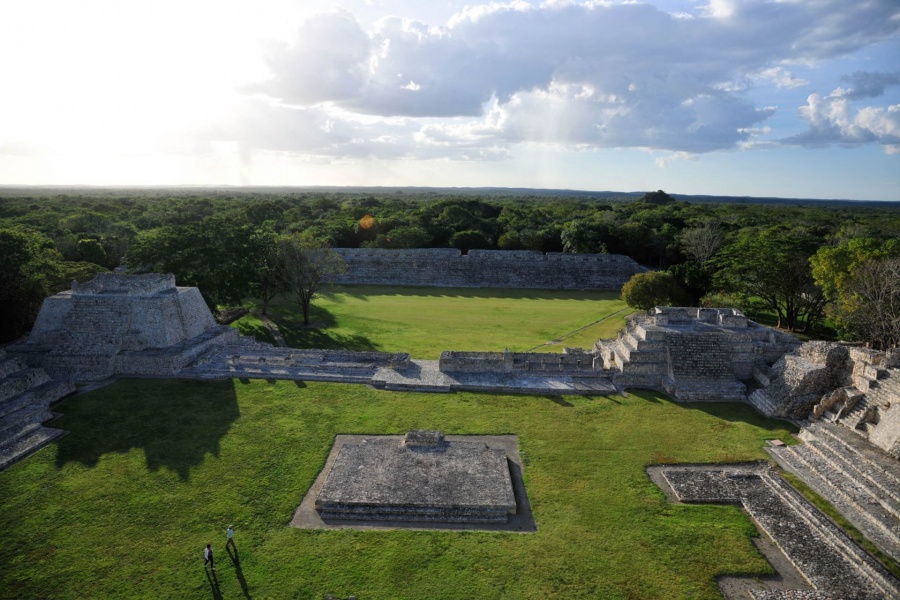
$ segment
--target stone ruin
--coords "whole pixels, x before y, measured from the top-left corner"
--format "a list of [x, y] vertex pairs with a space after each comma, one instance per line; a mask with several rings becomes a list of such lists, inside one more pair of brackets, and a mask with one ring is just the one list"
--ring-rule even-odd
[[198, 289], [191, 287], [176, 287], [174, 274], [127, 275], [116, 273], [102, 273], [84, 285], [73, 281], [72, 289], [46, 299], [27, 341], [9, 346], [8, 351], [26, 361], [30, 366], [43, 368], [54, 378], [79, 382], [100, 380], [115, 376], [172, 376], [208, 349], [234, 339], [238, 335], [234, 329], [216, 324]]
[[336, 283], [399, 286], [521, 288], [526, 289], [619, 290], [634, 274], [647, 271], [628, 256], [609, 254], [544, 253], [537, 251], [470, 250], [466, 255], [454, 248], [416, 249], [334, 248], [347, 265], [347, 271], [336, 278]]
[[504, 523], [518, 511], [506, 451], [501, 448], [492, 448], [482, 441], [447, 441], [439, 431], [412, 430], [399, 440], [395, 437], [368, 437], [357, 443], [343, 443], [326, 477], [325, 482], [315, 500], [315, 507], [324, 521], [406, 521], [452, 523]]
[[731, 308], [694, 308], [656, 307], [645, 314], [634, 316], [614, 340], [601, 340], [594, 346], [605, 368], [613, 372], [613, 380], [619, 388], [640, 387], [662, 390], [680, 401], [748, 401], [748, 386], [752, 385], [755, 370], [769, 366], [801, 344], [797, 337], [754, 323], [738, 310]]
[[10, 356], [0, 348], [0, 470], [29, 455], [63, 434], [62, 430], [42, 426], [42, 423], [55, 417], [50, 409], [51, 405], [75, 391], [75, 387], [70, 382], [53, 380], [43, 369], [27, 367], [20, 359]]
[[[837, 343], [811, 342], [802, 345], [795, 337], [754, 323], [737, 310], [659, 307], [632, 318], [615, 340], [600, 340], [591, 351], [567, 350], [564, 354], [444, 351], [439, 361], [411, 360], [408, 354], [277, 348], [240, 335], [234, 329], [216, 324], [197, 289], [177, 287], [173, 276], [155, 274], [131, 276], [109, 273], [46, 300], [29, 339], [0, 349], [0, 469], [37, 449], [62, 433], [40, 425], [52, 417], [49, 406], [74, 390], [72, 384], [123, 376], [215, 379], [247, 377], [361, 383], [382, 389], [451, 392], [457, 390], [551, 394], [606, 394], [640, 386], [665, 391], [679, 401], [745, 401], [767, 416], [794, 419], [802, 424], [801, 445], [767, 447], [774, 459], [825, 497], [885, 553], [900, 561], [900, 353], [882, 353]], [[322, 516], [334, 520], [414, 520], [498, 522], [515, 512], [499, 453], [483, 444], [445, 443], [435, 434], [411, 434], [403, 445], [380, 437], [349, 445], [315, 502]], [[481, 488], [460, 483], [466, 460], [482, 465], [480, 475], [500, 484]], [[430, 483], [445, 477], [445, 487], [401, 484], [398, 474], [417, 470]], [[379, 475], [365, 483], [353, 478], [348, 464]], [[394, 476], [378, 469], [392, 463]], [[429, 493], [439, 488], [444, 502]], [[466, 501], [453, 490], [468, 490]], [[378, 490], [394, 490], [383, 498]]]

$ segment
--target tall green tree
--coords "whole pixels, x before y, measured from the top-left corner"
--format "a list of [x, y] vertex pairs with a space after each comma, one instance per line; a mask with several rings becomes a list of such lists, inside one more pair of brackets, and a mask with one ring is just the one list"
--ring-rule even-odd
[[256, 230], [249, 221], [240, 216], [211, 217], [183, 225], [171, 225], [141, 233], [129, 249], [127, 263], [131, 272], [150, 272], [173, 273], [180, 285], [195, 286], [199, 288], [209, 306], [214, 309], [218, 306], [238, 304], [250, 294], [254, 276], [252, 238]]
[[829, 303], [827, 311], [834, 319], [840, 335], [847, 339], [866, 342], [877, 348], [887, 348], [900, 345], [900, 240], [892, 239], [883, 242], [874, 238], [850, 238], [835, 246], [820, 248], [810, 260], [815, 281], [821, 286]]
[[336, 252], [324, 242], [309, 235], [301, 233], [283, 236], [278, 240], [277, 260], [284, 287], [292, 293], [303, 313], [304, 325], [308, 326], [310, 322], [309, 317], [311, 303], [324, 287], [331, 283], [334, 277], [346, 270], [346, 264]]
[[813, 279], [809, 261], [810, 256], [815, 253], [821, 241], [804, 230], [782, 226], [778, 226], [759, 230], [752, 228], [741, 230], [736, 240], [721, 250], [713, 262], [719, 269], [714, 278], [714, 285], [720, 292], [737, 293], [747, 298], [757, 298], [769, 309], [776, 313], [779, 326], [792, 331], [809, 328], [820, 319], [824, 305], [824, 297]]
[[43, 301], [51, 292], [54, 279], [59, 277], [62, 266], [62, 258], [51, 240], [43, 234], [20, 228], [0, 229], [0, 299], [0, 342], [8, 342], [16, 339], [28, 331], [36, 318]]
[[622, 288], [622, 298], [630, 307], [647, 310], [656, 306], [684, 306], [686, 298], [686, 293], [671, 273], [660, 271], [651, 271], [634, 274]]

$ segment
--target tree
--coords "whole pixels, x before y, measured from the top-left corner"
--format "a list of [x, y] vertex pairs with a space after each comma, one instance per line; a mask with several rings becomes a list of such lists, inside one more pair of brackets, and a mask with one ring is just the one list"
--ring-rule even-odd
[[198, 287], [210, 308], [214, 309], [219, 305], [237, 305], [250, 294], [254, 276], [252, 243], [251, 239], [256, 230], [244, 217], [224, 216], [208, 218], [183, 225], [171, 225], [141, 233], [129, 249], [127, 261], [130, 271], [139, 273], [148, 272], [174, 273], [179, 284]]
[[487, 249], [491, 248], [491, 242], [481, 231], [475, 230], [465, 230], [453, 234], [450, 239], [450, 245], [459, 249], [465, 253], [472, 249]]
[[683, 305], [685, 298], [685, 293], [672, 274], [659, 271], [652, 271], [636, 274], [622, 287], [622, 298], [630, 307], [647, 310], [656, 306], [662, 306]]
[[679, 236], [678, 240], [683, 251], [703, 266], [714, 257], [723, 244], [724, 239], [724, 235], [721, 229], [716, 225], [709, 223], [705, 223], [702, 225], [684, 229]]
[[749, 299], [754, 297], [760, 299], [766, 308], [776, 312], [779, 326], [795, 332], [803, 323], [805, 330], [815, 324], [821, 316], [824, 305], [824, 296], [812, 277], [809, 259], [819, 246], [819, 240], [801, 229], [792, 229], [782, 225], [761, 230], [747, 228], [742, 230], [735, 241], [721, 250], [714, 262], [719, 269], [714, 278], [714, 285], [719, 291], [737, 293]]
[[0, 229], [0, 254], [3, 258], [0, 270], [0, 342], [8, 342], [18, 338], [29, 330], [37, 315], [45, 297], [51, 293], [53, 279], [59, 276], [62, 260], [52, 241], [42, 234], [19, 228]]
[[607, 247], [604, 240], [609, 234], [608, 228], [605, 224], [589, 223], [582, 219], [577, 219], [563, 225], [560, 234], [564, 250], [571, 253], [607, 253]]
[[323, 288], [331, 282], [335, 276], [346, 271], [346, 264], [334, 250], [324, 243], [308, 234], [294, 234], [280, 237], [277, 243], [277, 258], [279, 271], [283, 281], [284, 288], [293, 294], [303, 313], [304, 325], [309, 326], [309, 313], [311, 302]]
[[867, 342], [877, 348], [886, 348], [899, 344], [898, 336], [900, 303], [897, 264], [900, 259], [900, 241], [892, 239], [883, 243], [873, 238], [853, 238], [844, 241], [837, 246], [820, 248], [810, 260], [815, 281], [820, 285], [829, 303], [828, 312], [834, 319], [840, 334], [845, 338]]
[[278, 236], [274, 229], [274, 221], [265, 221], [255, 230], [250, 240], [253, 274], [251, 286], [252, 293], [262, 302], [262, 315], [268, 315], [268, 307], [271, 300], [280, 293], [287, 291], [284, 281], [279, 271], [278, 250]]
[[886, 349], [900, 346], [900, 257], [889, 257], [867, 261], [855, 270], [848, 286], [852, 293], [843, 306], [842, 318], [848, 329], [859, 338], [868, 342], [877, 349]]

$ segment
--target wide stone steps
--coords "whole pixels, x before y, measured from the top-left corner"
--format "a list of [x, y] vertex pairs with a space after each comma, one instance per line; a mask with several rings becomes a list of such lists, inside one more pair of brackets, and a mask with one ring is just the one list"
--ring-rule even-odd
[[[757, 521], [772, 537], [798, 569], [818, 590], [826, 592], [833, 598], [857, 599], [882, 598], [889, 599], [900, 598], [900, 583], [879, 563], [851, 540], [830, 520], [777, 475], [764, 472], [760, 476], [777, 498], [808, 526], [808, 531], [798, 532], [790, 525], [790, 518], [779, 518], [775, 504], [770, 502], [758, 511], [753, 510], [753, 502], [767, 502], [766, 496], [745, 498], [744, 502]], [[783, 530], [788, 529], [772, 535], [773, 531]]]
[[679, 378], [673, 381], [667, 377], [663, 380], [672, 383], [666, 385], [667, 392], [679, 400], [687, 402], [740, 402], [746, 400], [746, 387], [742, 383], [732, 380], [718, 380]]
[[848, 467], [846, 460], [840, 462], [835, 457], [837, 451], [819, 438], [811, 442], [795, 446], [766, 448], [782, 467], [798, 476], [813, 489], [831, 503], [872, 542], [887, 554], [895, 559], [900, 559], [900, 523], [896, 511], [898, 504], [892, 492], [888, 492], [883, 484], [871, 478], [873, 473], [864, 473], [864, 469], [872, 469], [872, 466]]
[[0, 470], [6, 469], [16, 462], [30, 455], [64, 434], [62, 430], [36, 425], [25, 432], [21, 436], [0, 445]]
[[762, 389], [755, 389], [748, 397], [748, 402], [761, 413], [766, 416], [771, 416], [775, 415], [779, 408], [779, 404]]
[[0, 401], [8, 400], [23, 393], [30, 388], [40, 385], [51, 379], [43, 369], [31, 368], [26, 368], [15, 372], [0, 381]]
[[861, 440], [843, 427], [823, 424], [815, 424], [808, 430], [821, 440], [827, 443], [833, 448], [835, 453], [852, 460], [857, 470], [864, 474], [865, 478], [877, 486], [900, 504], [900, 464], [886, 455], [880, 450]]

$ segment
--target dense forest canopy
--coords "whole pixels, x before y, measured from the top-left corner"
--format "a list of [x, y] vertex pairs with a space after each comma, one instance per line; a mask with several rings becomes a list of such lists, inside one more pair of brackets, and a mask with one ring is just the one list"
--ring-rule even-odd
[[258, 297], [274, 263], [262, 261], [280, 237], [301, 234], [330, 246], [395, 248], [444, 247], [584, 253], [606, 252], [626, 255], [654, 270], [666, 270], [675, 279], [677, 300], [695, 304], [717, 301], [770, 310], [784, 327], [795, 329], [816, 325], [828, 311], [849, 339], [869, 336], [848, 313], [859, 309], [858, 287], [873, 279], [869, 272], [893, 273], [882, 261], [900, 255], [900, 212], [898, 203], [798, 202], [765, 203], [687, 201], [660, 191], [640, 195], [491, 190], [479, 195], [478, 191], [405, 189], [397, 190], [275, 190], [67, 190], [63, 193], [5, 189], [0, 194], [0, 231], [4, 231], [4, 260], [4, 306], [16, 306], [13, 326], [5, 319], [3, 339], [11, 339], [26, 332], [38, 309], [37, 297], [67, 287], [67, 281], [126, 263], [131, 271], [158, 270], [174, 272], [181, 284], [198, 286], [211, 306], [239, 303], [249, 297]]

